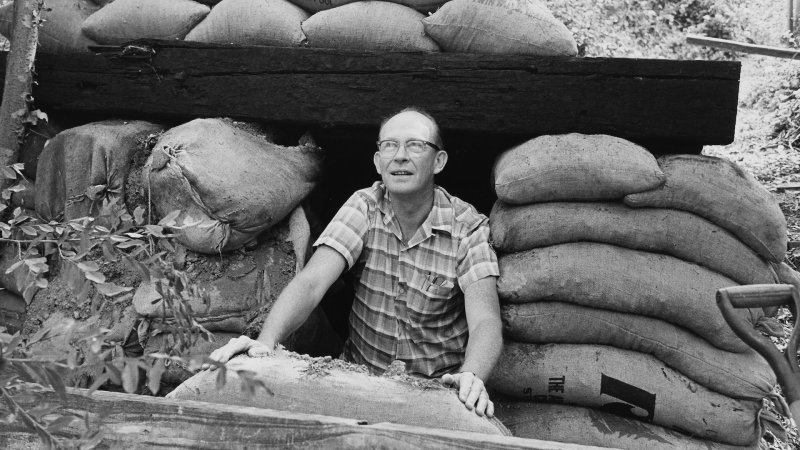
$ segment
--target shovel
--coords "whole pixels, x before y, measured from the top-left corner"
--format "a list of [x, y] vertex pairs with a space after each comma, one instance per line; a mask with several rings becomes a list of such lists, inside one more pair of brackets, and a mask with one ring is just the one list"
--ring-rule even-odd
[[[775, 373], [789, 404], [788, 409], [793, 419], [800, 418], [800, 369], [797, 358], [798, 345], [800, 338], [798, 327], [798, 311], [800, 311], [800, 295], [794, 286], [783, 284], [760, 284], [739, 286], [719, 289], [716, 294], [717, 304], [725, 320], [738, 337], [753, 348], [765, 358]], [[773, 343], [741, 318], [735, 314], [734, 308], [758, 308], [772, 306], [779, 306], [788, 304], [794, 317], [794, 329], [785, 352], [782, 354]]]

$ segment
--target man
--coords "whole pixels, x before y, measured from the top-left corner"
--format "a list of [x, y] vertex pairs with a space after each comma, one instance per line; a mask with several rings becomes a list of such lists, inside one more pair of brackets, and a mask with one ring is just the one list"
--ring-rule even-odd
[[372, 372], [383, 372], [393, 360], [403, 360], [409, 373], [429, 377], [442, 377], [443, 382], [457, 386], [460, 400], [479, 415], [494, 416], [494, 407], [482, 382], [490, 375], [502, 348], [501, 323], [495, 282], [499, 273], [496, 257], [488, 242], [489, 229], [486, 218], [471, 206], [434, 185], [434, 176], [442, 171], [448, 160], [436, 122], [426, 113], [411, 107], [387, 119], [381, 126], [377, 151], [373, 157], [375, 166], [382, 179], [369, 188], [358, 191], [350, 197], [315, 243], [316, 250], [306, 266], [287, 286], [276, 301], [256, 341], [242, 335], [211, 354], [210, 358], [224, 363], [241, 351], [254, 356], [266, 354], [303, 323], [334, 281], [346, 270], [354, 271], [357, 281], [354, 303], [350, 315], [350, 333], [342, 355], [344, 359], [368, 366]]

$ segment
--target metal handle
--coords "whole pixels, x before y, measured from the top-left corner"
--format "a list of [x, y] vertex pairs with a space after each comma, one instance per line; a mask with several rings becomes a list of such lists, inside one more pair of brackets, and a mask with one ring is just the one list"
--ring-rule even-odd
[[[797, 405], [800, 400], [800, 370], [797, 359], [798, 342], [800, 338], [797, 327], [797, 316], [795, 313], [795, 326], [786, 350], [782, 355], [771, 341], [762, 335], [735, 313], [734, 308], [755, 308], [767, 306], [794, 305], [797, 309], [800, 305], [800, 297], [796, 288], [791, 285], [746, 285], [719, 289], [716, 296], [719, 309], [726, 321], [737, 336], [752, 347], [766, 359], [775, 372], [787, 398], [790, 404]], [[800, 411], [792, 411], [792, 414], [800, 413]]]

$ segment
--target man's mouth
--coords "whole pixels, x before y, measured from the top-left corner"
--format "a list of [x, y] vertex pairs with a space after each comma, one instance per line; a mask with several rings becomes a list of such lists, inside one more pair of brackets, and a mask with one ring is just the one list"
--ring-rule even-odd
[[391, 171], [390, 173], [395, 176], [409, 176], [413, 174], [409, 171], [401, 170], [397, 170], [395, 171]]

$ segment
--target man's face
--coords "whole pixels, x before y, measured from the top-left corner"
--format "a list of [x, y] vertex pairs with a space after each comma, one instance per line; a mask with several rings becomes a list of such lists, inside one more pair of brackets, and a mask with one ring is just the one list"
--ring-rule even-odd
[[[376, 152], [374, 156], [374, 163], [389, 193], [403, 195], [420, 193], [433, 188], [435, 174], [441, 172], [447, 161], [447, 153], [441, 150], [437, 151], [428, 145], [420, 155], [410, 153], [403, 144], [393, 155], [387, 155]], [[421, 140], [433, 142], [435, 127], [428, 118], [416, 112], [408, 111], [399, 114], [389, 119], [381, 129], [379, 135], [379, 140], [393, 140], [399, 143], [404, 144], [410, 140]]]

